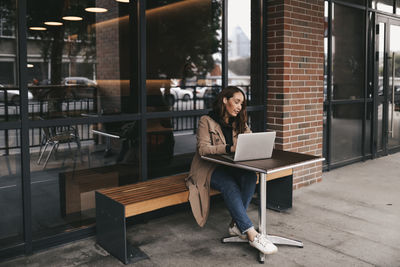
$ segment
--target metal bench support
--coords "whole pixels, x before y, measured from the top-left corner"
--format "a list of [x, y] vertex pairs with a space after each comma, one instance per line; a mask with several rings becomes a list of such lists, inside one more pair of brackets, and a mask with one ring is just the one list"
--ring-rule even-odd
[[97, 243], [107, 251], [125, 264], [136, 262], [145, 259], [150, 258], [137, 247], [132, 245], [127, 241], [126, 226], [125, 209], [123, 205], [107, 197], [100, 193], [96, 192], [96, 233]]

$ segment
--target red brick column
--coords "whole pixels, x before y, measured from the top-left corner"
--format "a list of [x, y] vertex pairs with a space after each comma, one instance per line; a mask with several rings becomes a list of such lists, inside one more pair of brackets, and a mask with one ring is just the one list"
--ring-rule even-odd
[[[277, 131], [276, 147], [279, 149], [322, 156], [323, 128], [323, 79], [324, 57], [324, 0], [277, 0], [275, 1], [267, 1], [268, 7], [267, 46], [268, 60], [268, 111], [267, 115], [268, 129]], [[297, 168], [294, 173], [294, 189], [320, 181], [322, 176], [322, 163], [308, 165], [302, 168]]]

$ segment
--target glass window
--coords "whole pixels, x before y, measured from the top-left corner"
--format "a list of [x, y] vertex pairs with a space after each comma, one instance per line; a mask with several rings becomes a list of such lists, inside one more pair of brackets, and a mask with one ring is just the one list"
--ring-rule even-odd
[[349, 0], [345, 2], [347, 2], [352, 3], [350, 4], [355, 4], [364, 6], [365, 4], [365, 0]]
[[354, 104], [337, 104], [332, 107], [332, 119], [331, 124], [332, 128], [331, 135], [332, 148], [331, 155], [332, 163], [340, 162], [358, 157], [362, 155], [362, 122], [363, 118], [364, 104], [360, 103]]
[[[23, 242], [23, 218], [22, 195], [21, 164], [21, 150], [20, 129], [7, 129], [5, 130], [0, 130], [0, 221], [0, 250]], [[2, 0], [0, 3], [0, 122], [18, 120], [20, 112], [20, 91], [17, 81], [17, 42], [15, 37], [16, 33], [16, 1], [8, 0]]]
[[382, 11], [390, 13], [393, 13], [393, 0], [372, 0], [372, 8]]
[[239, 86], [243, 89], [247, 96], [247, 100], [251, 101], [250, 78], [251, 34], [251, 5], [250, 1], [236, 0], [230, 0], [228, 6], [228, 85], [234, 85]]
[[16, 23], [16, 2], [9, 0], [0, 1], [0, 121], [14, 121], [19, 119], [20, 115], [20, 111], [19, 107], [20, 101], [20, 89], [17, 83], [17, 41], [15, 37]]
[[[133, 19], [129, 15], [128, 3], [113, 1], [68, 1], [58, 0], [49, 2], [42, 0], [28, 1], [27, 31], [28, 87], [33, 96], [30, 100], [32, 118], [35, 119], [44, 112], [48, 112], [53, 117], [80, 117], [82, 113], [103, 114], [137, 113], [138, 102], [137, 91], [132, 82], [131, 50], [134, 37], [130, 35], [129, 21]], [[79, 107], [72, 111], [65, 108], [70, 105]], [[89, 105], [91, 109], [81, 109], [83, 102], [85, 107]], [[86, 9], [94, 6], [101, 9], [94, 10]]]
[[373, 104], [371, 103], [367, 103], [367, 112], [365, 128], [365, 153], [367, 154], [371, 154], [372, 152], [371, 153], [372, 130], [373, 132], [372, 126], [373, 108]]
[[324, 108], [323, 113], [323, 146], [322, 150], [323, 156], [324, 157], [327, 159], [328, 159], [328, 154], [327, 154], [329, 150], [328, 143], [328, 128], [327, 115], [327, 111], [329, 107], [329, 106], [324, 104], [323, 107]]
[[16, 129], [9, 129], [7, 130], [0, 130], [0, 204], [0, 249], [14, 245], [23, 242], [23, 216], [22, 201], [21, 168], [20, 131]]
[[263, 121], [264, 113], [263, 111], [250, 111], [252, 112], [248, 112], [248, 125], [253, 132], [263, 132], [264, 130], [262, 123], [259, 123]]
[[69, 126], [59, 126], [30, 129], [30, 158], [32, 205], [32, 226], [34, 239], [57, 233], [81, 228], [93, 224], [95, 220], [95, 206], [94, 191], [98, 189], [123, 185], [138, 182], [140, 175], [139, 171], [140, 153], [139, 123], [135, 121], [122, 121], [93, 124], [84, 124]]
[[400, 0], [396, 0], [396, 14], [400, 14]]
[[324, 17], [325, 21], [324, 22], [324, 86], [323, 90], [324, 96], [324, 101], [326, 101], [328, 97], [327, 92], [327, 86], [328, 72], [327, 74], [328, 68], [328, 37], [329, 39], [328, 32], [328, 23], [329, 19], [328, 14], [329, 10], [329, 6], [328, 2], [325, 2]]
[[333, 11], [332, 24], [332, 70], [332, 93], [333, 99], [355, 99], [364, 97], [364, 77], [365, 73], [364, 69], [365, 63], [365, 28], [364, 21], [365, 11], [334, 4], [332, 7]]
[[190, 166], [196, 147], [196, 130], [199, 117], [195, 116], [186, 117], [164, 118], [148, 120], [147, 125], [147, 145], [149, 178], [171, 175], [176, 173], [189, 171]]
[[201, 109], [206, 107], [204, 99], [207, 95], [211, 95], [220, 89], [221, 83], [221, 1], [217, 0], [193, 1], [179, 1], [169, 0], [167, 1], [147, 1], [146, 19], [147, 47], [147, 79], [146, 84], [148, 99], [147, 107], [149, 112], [168, 110], [178, 111], [192, 109]]

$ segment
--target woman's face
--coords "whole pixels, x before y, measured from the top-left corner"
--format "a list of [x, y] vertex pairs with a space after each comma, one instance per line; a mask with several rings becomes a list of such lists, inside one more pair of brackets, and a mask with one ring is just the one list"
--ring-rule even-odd
[[227, 115], [230, 117], [235, 117], [238, 115], [242, 108], [242, 105], [244, 101], [244, 97], [242, 93], [240, 92], [235, 92], [232, 97], [228, 99], [227, 98], [223, 98], [223, 102], [225, 106]]

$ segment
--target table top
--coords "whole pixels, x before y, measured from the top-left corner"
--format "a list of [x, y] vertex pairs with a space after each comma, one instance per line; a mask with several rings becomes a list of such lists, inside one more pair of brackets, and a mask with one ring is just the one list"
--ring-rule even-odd
[[323, 161], [324, 158], [317, 156], [293, 152], [278, 150], [273, 149], [272, 157], [268, 159], [264, 159], [244, 161], [239, 161], [235, 162], [232, 160], [227, 159], [218, 154], [201, 156], [203, 159], [217, 163], [238, 168], [240, 168], [268, 174], [309, 164]]

